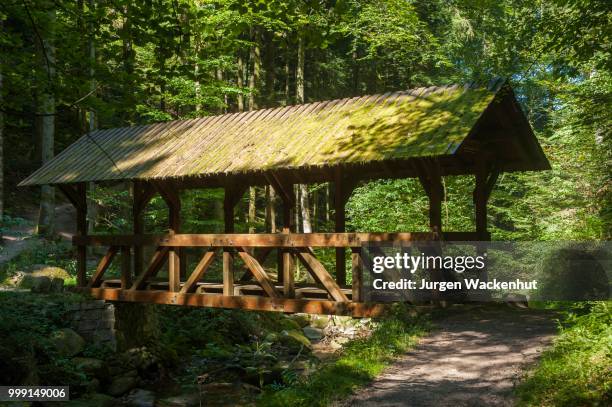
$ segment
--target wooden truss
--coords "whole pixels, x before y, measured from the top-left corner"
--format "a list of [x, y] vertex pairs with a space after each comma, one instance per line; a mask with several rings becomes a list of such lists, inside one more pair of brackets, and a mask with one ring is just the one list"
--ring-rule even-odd
[[[486, 224], [486, 203], [499, 172], [483, 163], [475, 172], [474, 200], [476, 232], [442, 232], [441, 205], [444, 198], [440, 170], [435, 160], [422, 160], [413, 166], [429, 199], [430, 232], [416, 233], [345, 233], [344, 207], [357, 182], [338, 168], [334, 173], [334, 201], [336, 229], [334, 233], [294, 233], [293, 214], [295, 203], [293, 184], [273, 172], [266, 173], [266, 179], [283, 201], [283, 227], [281, 233], [255, 234], [234, 233], [234, 209], [249, 185], [234, 182], [225, 186], [224, 211], [225, 232], [217, 234], [184, 234], [180, 233], [181, 189], [187, 187], [176, 181], [133, 181], [133, 217], [134, 233], [129, 235], [87, 235], [85, 184], [58, 185], [77, 210], [77, 233], [73, 239], [77, 252], [77, 290], [105, 300], [275, 311], [367, 316], [375, 316], [384, 311], [385, 305], [363, 302], [363, 246], [373, 242], [397, 244], [436, 239], [466, 241], [489, 240]], [[167, 204], [169, 212], [169, 230], [165, 235], [144, 235], [143, 211], [155, 194], [159, 194]], [[109, 247], [89, 279], [85, 268], [87, 246]], [[334, 248], [336, 252], [335, 278], [316, 255], [315, 248]], [[189, 274], [185, 253], [187, 247], [205, 248], [203, 255]], [[263, 267], [263, 261], [274, 251], [278, 252], [277, 278], [273, 279]], [[203, 282], [207, 272], [215, 260], [222, 263], [222, 281]], [[296, 263], [302, 264], [316, 283], [305, 285], [295, 283]], [[120, 257], [121, 279], [105, 279], [105, 274], [114, 260]], [[346, 284], [345, 255], [347, 249], [351, 251], [352, 281]], [[245, 266], [239, 279], [235, 278], [235, 259], [240, 259]], [[144, 246], [156, 247], [145, 268]], [[161, 280], [156, 276], [167, 265], [167, 278]]]

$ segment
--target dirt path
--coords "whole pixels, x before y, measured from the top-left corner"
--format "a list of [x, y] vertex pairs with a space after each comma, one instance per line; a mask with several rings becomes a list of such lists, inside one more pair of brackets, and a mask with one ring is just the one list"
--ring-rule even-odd
[[389, 368], [369, 386], [356, 393], [346, 404], [352, 406], [454, 406], [513, 406], [512, 392], [521, 375], [522, 368], [535, 361], [545, 346], [550, 343], [555, 332], [554, 316], [548, 313], [499, 307], [494, 309], [477, 309], [448, 317], [436, 324], [440, 329], [423, 339], [417, 347]]

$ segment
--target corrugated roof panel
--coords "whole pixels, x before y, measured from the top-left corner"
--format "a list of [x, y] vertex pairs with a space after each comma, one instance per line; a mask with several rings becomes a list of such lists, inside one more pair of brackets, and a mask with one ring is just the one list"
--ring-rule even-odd
[[402, 159], [413, 157], [443, 155], [456, 148], [468, 134], [480, 116], [493, 99], [497, 90], [455, 86], [420, 88], [406, 91], [312, 103], [307, 104], [148, 125], [96, 131], [82, 137], [20, 184], [24, 185], [129, 179], [157, 179], [195, 175], [227, 174], [274, 169], [282, 169]]

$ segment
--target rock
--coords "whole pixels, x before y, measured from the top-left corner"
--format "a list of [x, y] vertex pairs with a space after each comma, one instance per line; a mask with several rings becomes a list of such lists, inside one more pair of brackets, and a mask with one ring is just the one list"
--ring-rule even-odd
[[139, 376], [127, 375], [117, 377], [113, 380], [107, 390], [107, 393], [115, 397], [121, 396], [137, 386], [139, 382]]
[[200, 397], [199, 393], [187, 393], [182, 395], [166, 398], [158, 401], [158, 405], [161, 407], [200, 407]]
[[85, 384], [85, 388], [86, 388], [88, 393], [93, 393], [97, 392], [100, 388], [100, 381], [96, 378], [94, 378]]
[[280, 323], [281, 328], [285, 330], [297, 330], [301, 329], [301, 327], [298, 322], [292, 319], [288, 318], [284, 318], [282, 319], [281, 319], [279, 325]]
[[66, 328], [53, 332], [51, 336], [51, 344], [58, 354], [63, 357], [71, 357], [83, 352], [85, 345], [85, 340], [73, 330], [69, 328]]
[[50, 283], [49, 292], [54, 293], [58, 293], [63, 292], [64, 288], [64, 280], [61, 278], [52, 278]]
[[519, 308], [528, 308], [528, 300], [526, 296], [522, 294], [514, 293], [507, 293], [502, 297], [504, 301], [510, 305], [515, 306]]
[[127, 406], [138, 407], [154, 407], [155, 403], [155, 393], [151, 391], [142, 389], [133, 389], [125, 398], [125, 403]]
[[247, 392], [250, 393], [260, 393], [261, 391], [262, 390], [258, 387], [247, 383], [243, 383], [242, 385], [242, 389]]
[[310, 340], [299, 331], [295, 330], [290, 331], [282, 331], [281, 336], [282, 343], [291, 349], [297, 352], [302, 346], [310, 350], [312, 346]]
[[33, 293], [45, 293], [49, 292], [51, 285], [51, 279], [45, 276], [37, 277], [26, 276], [22, 281], [21, 287], [28, 286]]
[[88, 374], [96, 376], [100, 375], [104, 369], [104, 362], [101, 360], [93, 358], [81, 357], [76, 357], [72, 359], [73, 364], [80, 370]]
[[35, 265], [30, 268], [30, 272], [28, 274], [34, 277], [46, 276], [52, 279], [54, 278], [58, 278], [66, 280], [71, 278], [70, 274], [65, 270], [59, 267], [50, 266], [44, 265]]
[[305, 336], [310, 340], [319, 340], [323, 338], [323, 332], [321, 329], [307, 326], [309, 327], [304, 327], [302, 330]]
[[302, 328], [309, 325], [310, 323], [310, 319], [308, 315], [309, 314], [294, 314], [289, 317], [289, 318], [296, 322], [300, 327], [301, 328]]
[[99, 393], [95, 393], [87, 396], [87, 397], [80, 399], [72, 400], [65, 405], [68, 407], [115, 407], [118, 403], [116, 399], [108, 395]]
[[338, 343], [336, 340], [332, 340], [329, 345], [333, 350], [337, 350], [341, 348], [342, 348], [342, 344]]
[[316, 328], [323, 329], [329, 324], [330, 319], [326, 316], [313, 316], [311, 321], [310, 324], [311, 325]]

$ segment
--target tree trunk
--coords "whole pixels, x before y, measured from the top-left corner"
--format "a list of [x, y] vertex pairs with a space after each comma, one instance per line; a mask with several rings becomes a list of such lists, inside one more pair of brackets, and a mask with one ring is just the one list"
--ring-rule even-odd
[[248, 100], [249, 110], [254, 110], [258, 108], [256, 98], [256, 94], [259, 83], [260, 74], [261, 68], [261, 57], [260, 52], [259, 37], [257, 29], [253, 29], [252, 40], [254, 43], [251, 47], [250, 54], [250, 58], [252, 67], [251, 74], [249, 80], [249, 89], [250, 91]]
[[[95, 71], [96, 53], [94, 41], [94, 30], [93, 23], [91, 22], [94, 9], [94, 0], [89, 0], [89, 5], [90, 21], [88, 25], [88, 51], [89, 69], [90, 87], [91, 97], [95, 96], [96, 85], [95, 76]], [[91, 182], [88, 186], [87, 213], [89, 218], [88, 227], [88, 233], [93, 235], [97, 216], [97, 206], [96, 202], [92, 197], [95, 190], [95, 183]], [[96, 127], [94, 110], [91, 107], [88, 111], [88, 131], [93, 132]]]
[[[46, 77], [45, 87], [40, 96], [40, 105], [42, 116], [40, 136], [41, 140], [41, 156], [43, 165], [54, 157], [55, 106], [55, 97], [53, 88], [55, 75], [55, 48], [54, 43], [55, 9], [52, 7], [48, 14], [48, 23], [47, 36], [43, 40], [41, 47], [41, 59], [44, 66]], [[41, 188], [41, 195], [40, 206], [37, 229], [37, 233], [46, 236], [52, 236], [54, 233], [54, 222], [55, 192], [53, 186], [46, 185]]]
[[285, 107], [286, 106], [290, 104], [290, 60], [289, 47], [287, 52], [284, 69], [285, 77], [284, 102]]
[[[296, 102], [300, 104], [304, 103], [304, 76], [305, 54], [305, 46], [303, 37], [300, 35], [298, 42], [297, 69], [296, 67]], [[308, 189], [305, 184], [299, 184], [300, 196], [300, 211], [302, 216], [303, 226], [303, 233], [311, 233], [312, 231], [310, 216]]]
[[275, 208], [276, 194], [274, 189], [270, 186], [265, 186], [266, 196], [266, 230], [270, 233], [276, 233], [276, 213]]
[[303, 104], [305, 100], [304, 93], [304, 77], [305, 55], [305, 45], [304, 40], [302, 36], [300, 36], [298, 42], [298, 53], [297, 57], [296, 78], [296, 104]]
[[199, 49], [200, 51], [199, 42], [199, 38], [196, 33], [196, 37], [194, 40], [194, 52], [195, 56], [194, 67], [194, 91], [196, 100], [195, 107], [196, 112], [200, 112], [202, 108], [202, 105], [200, 100], [201, 96], [200, 70], [199, 63]]
[[[4, 120], [3, 113], [0, 109], [0, 227], [4, 226], [3, 225], [4, 203], [4, 159], [3, 161], [4, 154], [3, 150], [4, 142], [4, 131]], [[0, 65], [0, 105], [2, 105], [3, 99], [3, 73]], [[0, 31], [3, 31], [4, 27], [3, 25], [3, 21], [0, 21]], [[2, 238], [1, 233], [0, 235], [0, 241]]]
[[244, 97], [243, 93], [244, 83], [244, 63], [242, 55], [238, 55], [237, 64], [237, 86], [240, 91], [237, 95], [237, 101], [238, 111], [240, 112], [244, 111]]
[[310, 212], [309, 198], [308, 189], [306, 184], [300, 184], [300, 207], [302, 215], [303, 227], [303, 233], [311, 233], [312, 231]]
[[249, 198], [248, 215], [249, 233], [255, 233], [255, 229], [256, 207], [256, 187], [253, 186], [249, 188]]

